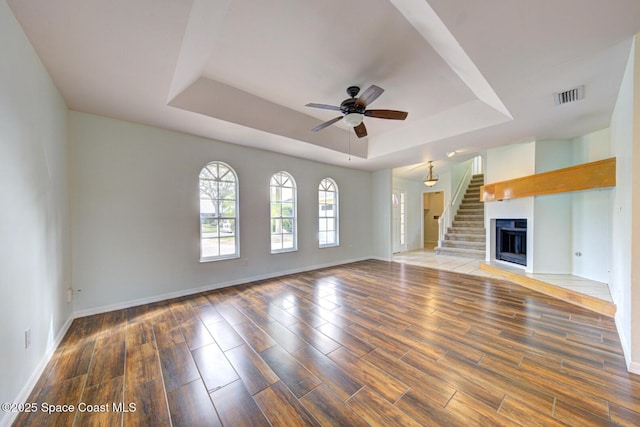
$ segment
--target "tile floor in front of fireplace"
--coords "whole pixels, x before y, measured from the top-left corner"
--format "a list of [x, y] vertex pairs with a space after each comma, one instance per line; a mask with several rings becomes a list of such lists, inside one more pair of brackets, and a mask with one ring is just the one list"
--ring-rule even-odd
[[[393, 261], [403, 263], [473, 275], [498, 279], [504, 279], [504, 278], [480, 269], [480, 264], [486, 261], [437, 254], [431, 249], [419, 249], [410, 251], [397, 253], [393, 255]], [[554, 274], [535, 274], [527, 273], [522, 269], [501, 264], [500, 268], [560, 287], [582, 293], [609, 302], [613, 302], [608, 285], [607, 283], [598, 282], [572, 275]]]

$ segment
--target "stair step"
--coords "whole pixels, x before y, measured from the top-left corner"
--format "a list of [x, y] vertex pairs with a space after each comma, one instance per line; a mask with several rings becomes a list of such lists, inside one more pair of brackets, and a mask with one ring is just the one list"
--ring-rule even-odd
[[442, 242], [441, 241], [442, 247], [453, 248], [457, 248], [478, 249], [484, 251], [485, 247], [485, 242], [463, 241], [465, 240], [446, 240]]
[[471, 227], [484, 228], [484, 221], [464, 221], [454, 220], [452, 224], [453, 227]]
[[461, 214], [459, 214], [455, 217], [454, 221], [461, 221], [465, 222], [470, 221], [475, 221], [482, 222], [483, 224], [484, 216], [484, 215]]
[[485, 236], [486, 234], [485, 229], [482, 227], [450, 227], [447, 231], [448, 234], [462, 234], [469, 235], [469, 234]]
[[475, 233], [477, 234], [469, 233], [445, 233], [445, 240], [462, 241], [468, 241], [481, 242], [484, 244], [486, 240], [486, 237], [484, 233]]
[[485, 259], [485, 250], [470, 249], [462, 248], [458, 248], [436, 247], [436, 253], [439, 254], [455, 256], [477, 259]]
[[459, 209], [458, 211], [458, 215], [478, 215], [484, 218], [484, 210], [480, 209]]

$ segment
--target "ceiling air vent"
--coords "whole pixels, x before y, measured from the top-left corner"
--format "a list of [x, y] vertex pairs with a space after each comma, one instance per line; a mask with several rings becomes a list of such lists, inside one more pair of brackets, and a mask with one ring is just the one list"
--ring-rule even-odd
[[583, 99], [584, 95], [584, 87], [583, 85], [563, 92], [556, 93], [554, 94], [555, 104], [560, 105], [576, 101]]

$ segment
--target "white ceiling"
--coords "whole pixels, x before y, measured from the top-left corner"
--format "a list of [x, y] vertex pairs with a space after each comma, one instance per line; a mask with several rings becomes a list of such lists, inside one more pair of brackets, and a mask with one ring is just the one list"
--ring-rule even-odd
[[[640, 32], [640, 0], [493, 0], [487, 3], [474, 0], [333, 0], [312, 1], [286, 0], [7, 0], [66, 101], [72, 109], [345, 166], [369, 170], [407, 166], [432, 159], [444, 166], [446, 151], [458, 150], [469, 156], [490, 147], [535, 139], [558, 139], [574, 137], [608, 126], [633, 35]], [[337, 105], [348, 96], [345, 88], [355, 84], [364, 89], [373, 83], [386, 90], [370, 108], [396, 109], [410, 112], [406, 121], [364, 118], [370, 136], [360, 140], [340, 122], [317, 133], [309, 129], [336, 116], [336, 112], [305, 107], [310, 102]], [[584, 84], [584, 100], [556, 107], [552, 94]], [[425, 167], [403, 167], [406, 176], [424, 176]]]

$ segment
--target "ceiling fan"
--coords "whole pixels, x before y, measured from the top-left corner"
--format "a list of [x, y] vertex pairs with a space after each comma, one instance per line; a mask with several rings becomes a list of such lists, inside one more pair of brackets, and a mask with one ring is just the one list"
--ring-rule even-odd
[[393, 110], [375, 109], [370, 110], [366, 107], [379, 97], [385, 90], [375, 85], [372, 85], [366, 89], [360, 97], [356, 98], [361, 89], [356, 86], [351, 86], [347, 89], [347, 93], [350, 97], [342, 102], [339, 107], [325, 104], [311, 103], [305, 104], [309, 107], [340, 111], [343, 115], [330, 120], [319, 125], [312, 129], [312, 131], [319, 131], [335, 123], [343, 118], [348, 127], [353, 127], [356, 134], [359, 138], [367, 136], [367, 131], [363, 121], [364, 116], [376, 118], [398, 120], [404, 120], [408, 114], [407, 112]]

